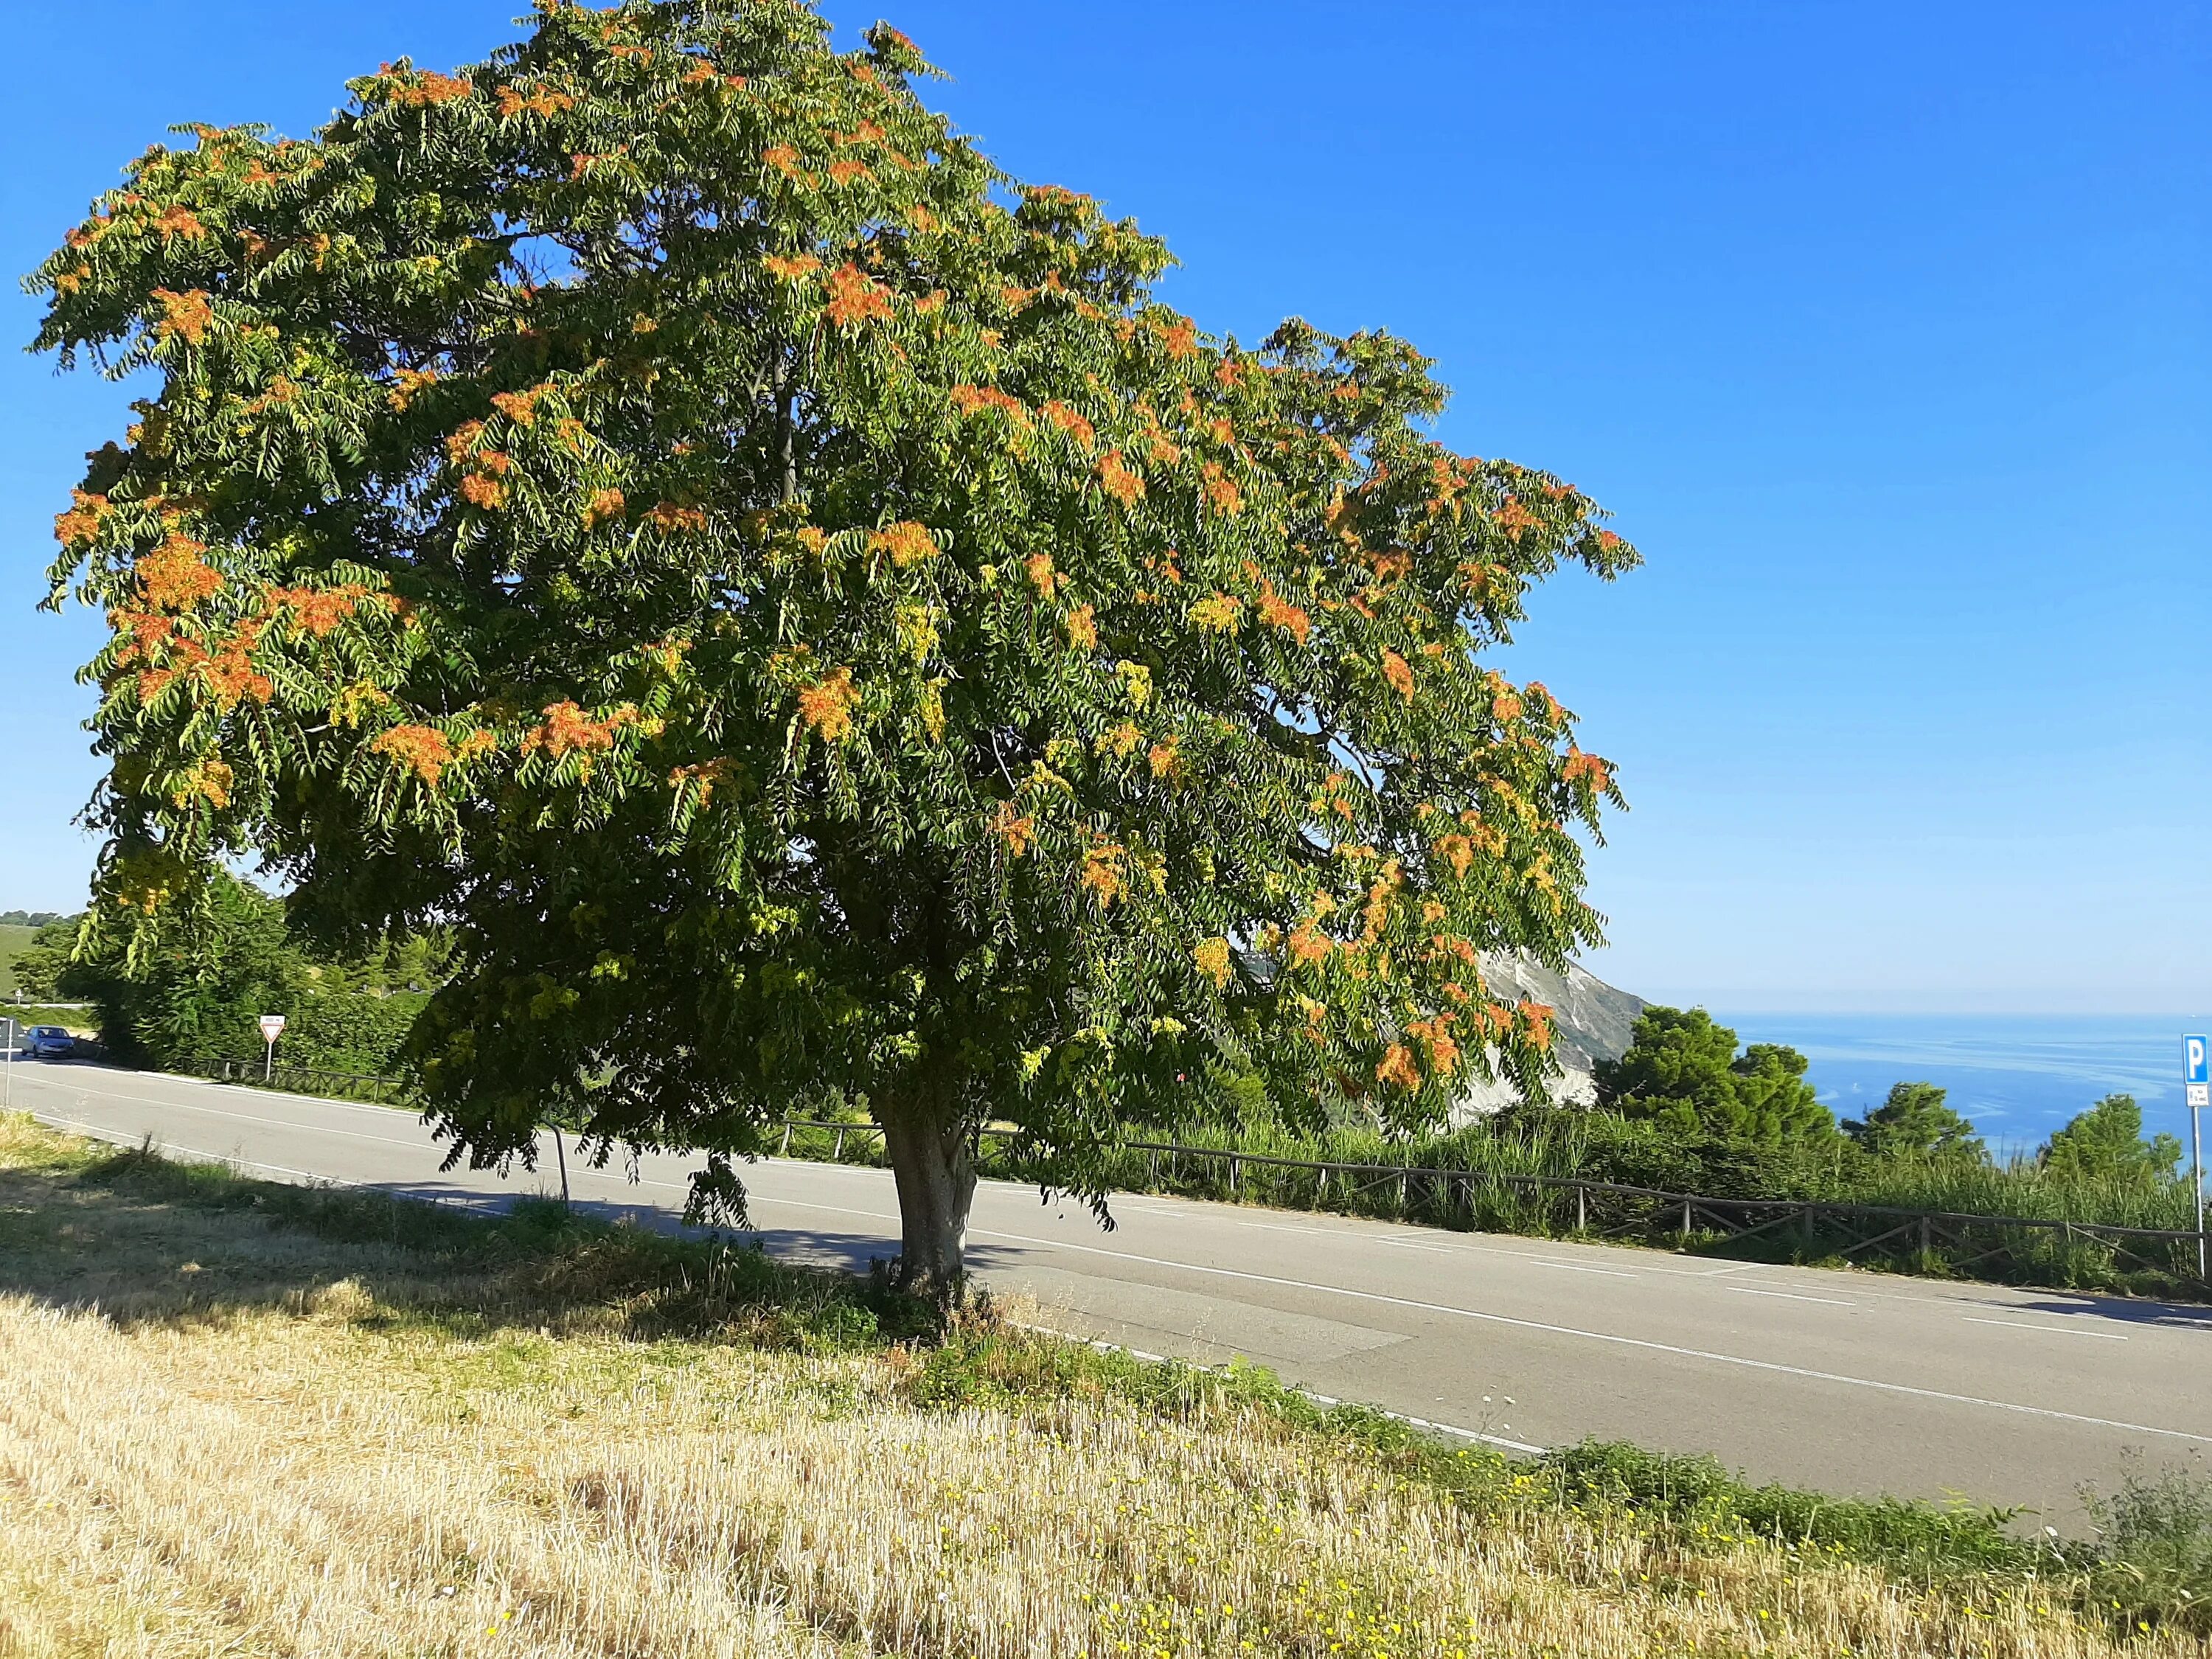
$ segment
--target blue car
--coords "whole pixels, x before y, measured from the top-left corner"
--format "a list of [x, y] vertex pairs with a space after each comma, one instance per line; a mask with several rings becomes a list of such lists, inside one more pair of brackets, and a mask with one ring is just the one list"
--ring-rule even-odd
[[30, 1026], [24, 1033], [21, 1052], [33, 1058], [67, 1057], [74, 1053], [76, 1040], [64, 1028], [50, 1025]]

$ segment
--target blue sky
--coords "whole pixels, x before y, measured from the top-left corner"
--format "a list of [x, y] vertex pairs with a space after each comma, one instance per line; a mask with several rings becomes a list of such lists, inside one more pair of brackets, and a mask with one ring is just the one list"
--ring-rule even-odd
[[[2205, 663], [2212, 580], [2212, 13], [2178, 0], [2075, 5], [1645, 0], [1342, 4], [876, 0], [957, 78], [930, 93], [1018, 176], [1083, 188], [1166, 237], [1182, 260], [1167, 295], [1210, 327], [1255, 336], [1290, 313], [1335, 330], [1386, 325], [1431, 352], [1457, 394], [1442, 434], [1461, 448], [1554, 468], [1603, 501], [1650, 562], [1614, 586], [1569, 576], [1540, 594], [1507, 672], [1543, 680], [1583, 717], [1585, 743], [1619, 762], [1633, 805], [1593, 859], [1593, 897], [1612, 919], [1600, 973], [1644, 994], [1731, 1008], [2179, 1012], [2212, 1007], [2211, 755]], [[450, 67], [509, 37], [520, 0], [79, 2], [12, 10], [10, 57], [23, 69], [0, 116], [0, 264], [27, 270], [131, 155], [174, 121], [258, 119], [301, 134], [328, 116], [343, 78], [401, 54]], [[37, 615], [54, 513], [129, 393], [13, 353], [0, 358], [0, 678], [9, 761], [0, 824], [0, 906], [75, 907], [94, 849], [69, 822], [94, 781], [72, 669], [96, 647], [97, 618]], [[0, 294], [0, 337], [28, 339], [33, 307]], [[847, 38], [876, 14], [829, 3]]]

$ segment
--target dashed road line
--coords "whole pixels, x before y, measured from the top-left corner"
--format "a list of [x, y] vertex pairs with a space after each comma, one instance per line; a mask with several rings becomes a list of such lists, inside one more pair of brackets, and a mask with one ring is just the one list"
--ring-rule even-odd
[[1858, 1304], [1845, 1300], [1739, 1285], [1723, 1286], [1731, 1292], [1853, 1308], [1858, 1307]]
[[[1890, 1394], [2211, 1445], [2212, 1436], [1804, 1367], [1404, 1297], [1241, 1270], [1192, 1263], [977, 1227], [970, 1235], [1097, 1255], [1168, 1269], [1333, 1295], [1449, 1316]], [[798, 1207], [856, 1214], [844, 1206], [781, 1200], [769, 1201]], [[895, 1217], [871, 1214], [869, 1218], [893, 1220]]]
[[1966, 1316], [1964, 1322], [2039, 1332], [2045, 1334], [2092, 1338], [2099, 1340], [2126, 1341], [2130, 1339], [2123, 1334], [2052, 1326], [2021, 1322]]

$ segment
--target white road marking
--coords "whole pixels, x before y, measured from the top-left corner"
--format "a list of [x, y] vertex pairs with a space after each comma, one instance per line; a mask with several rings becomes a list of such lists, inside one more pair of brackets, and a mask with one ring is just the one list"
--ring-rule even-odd
[[[1322, 1227], [1230, 1217], [1228, 1224], [1258, 1230], [1357, 1239], [1429, 1254], [1492, 1255], [1537, 1266], [1634, 1280], [1638, 1273], [1545, 1258], [1510, 1248], [1470, 1244], [1447, 1246], [1420, 1243], [1370, 1233], [1356, 1226]], [[168, 1107], [257, 1124], [427, 1150], [434, 1148], [423, 1141], [296, 1122], [180, 1101], [167, 1101], [96, 1089], [77, 1083], [39, 1077], [28, 1079], [36, 1085], [76, 1090], [82, 1094], [143, 1106]], [[1715, 1269], [1690, 1270], [1652, 1264], [1644, 1270], [1673, 1276], [1709, 1278], [1754, 1270], [1761, 1264], [1746, 1263]], [[388, 1115], [392, 1109], [270, 1091], [270, 1098]], [[1867, 1294], [1885, 1300], [1945, 1307], [1958, 1307], [1958, 1300], [1870, 1290]], [[1733, 1285], [1723, 1288], [1792, 1299], [1856, 1306], [1841, 1300], [1774, 1290]], [[1153, 1200], [1143, 1206], [1143, 1212], [1168, 1215], [1188, 1213], [1182, 1202]], [[813, 1164], [811, 1160], [781, 1160], [796, 1167], [828, 1174], [851, 1172], [849, 1166]], [[167, 1074], [136, 1073], [214, 1088], [240, 1088], [199, 1079], [170, 1079]], [[689, 1184], [625, 1181], [664, 1190], [689, 1192]], [[2060, 1329], [2058, 1334], [2129, 1340], [2122, 1334]], [[253, 1164], [249, 1167], [319, 1179], [308, 1172], [288, 1170], [282, 1166]], [[2015, 1322], [1968, 1317], [1968, 1322], [2007, 1325]], [[2017, 1328], [2043, 1330], [2055, 1328], [2022, 1324]], [[2082, 1317], [2108, 1317], [2086, 1309]], [[614, 1179], [599, 1171], [586, 1171], [603, 1179]]]
[[[1368, 1233], [1357, 1228], [1327, 1228], [1292, 1224], [1255, 1221], [1237, 1217], [1223, 1218], [1226, 1224], [1249, 1229], [1358, 1241], [1401, 1249], [1454, 1256], [1494, 1256], [1521, 1262], [1634, 1279], [1644, 1271], [1678, 1273], [1681, 1270], [1664, 1268], [1640, 1269], [1637, 1272], [1556, 1261], [1509, 1248], [1474, 1244], [1439, 1245]], [[1171, 1215], [1188, 1213], [1164, 1206], [1147, 1206], [1136, 1213]], [[1734, 1271], [1744, 1270], [1757, 1264], [1743, 1264]]]
[[[1431, 1313], [1901, 1395], [2212, 1445], [2212, 1436], [1833, 1372], [1540, 1322], [1359, 1290], [1224, 1267], [1194, 1264], [1057, 1240], [975, 1227], [970, 1234], [1181, 1271], [1339, 1296]], [[890, 1221], [896, 1217], [792, 1200], [765, 1200], [769, 1203]]]
[[[1361, 1240], [1429, 1254], [1498, 1255], [1512, 1261], [1633, 1279], [1636, 1273], [1546, 1260], [1516, 1249], [1468, 1243], [1451, 1246], [1418, 1243], [1373, 1233], [1355, 1224], [1328, 1226], [1261, 1221], [1235, 1216], [1220, 1218], [1227, 1224], [1259, 1230]], [[28, 1075], [26, 1082], [141, 1106], [169, 1107], [273, 1127], [431, 1150], [423, 1141], [375, 1135], [198, 1105], [191, 1102], [113, 1092], [42, 1075]], [[1961, 1305], [2004, 1306], [1971, 1293], [1948, 1297], [1855, 1287], [1855, 1292], [1876, 1300], [1954, 1309]], [[274, 1091], [254, 1091], [257, 1097], [295, 1102], [305, 1106], [392, 1115], [395, 1109]], [[1765, 1264], [1739, 1263], [1717, 1268], [1686, 1269], [1655, 1262], [1639, 1265], [1639, 1271], [1680, 1277], [1715, 1278], [1757, 1270]], [[209, 1090], [243, 1090], [246, 1085], [161, 1073], [132, 1073], [128, 1075]], [[1122, 1207], [1158, 1215], [1189, 1215], [1189, 1200], [1154, 1199]], [[789, 1168], [830, 1175], [856, 1173], [851, 1166], [816, 1164], [810, 1160], [777, 1160]], [[2063, 1329], [2058, 1333], [2128, 1340], [2124, 1334]], [[690, 1191], [686, 1183], [630, 1182], [672, 1191]], [[285, 1170], [280, 1166], [257, 1164], [252, 1167], [322, 1180], [310, 1172]], [[2108, 1320], [2112, 1317], [2087, 1306], [2077, 1317]], [[2003, 1325], [2012, 1322], [1968, 1317], [1970, 1322]], [[2212, 1326], [2212, 1320], [2189, 1320], [2197, 1329]], [[1829, 1299], [1801, 1295], [1797, 1299], [1817, 1301]], [[2022, 1328], [2052, 1329], [2045, 1326], [2023, 1325]], [[1784, 1296], [1790, 1293], [1770, 1289], [1769, 1295]]]
[[[1496, 1256], [1518, 1261], [1535, 1261], [1528, 1252], [1502, 1246], [1468, 1243], [1449, 1246], [1415, 1243], [1367, 1231], [1358, 1218], [1342, 1218], [1345, 1224], [1331, 1227], [1252, 1220], [1238, 1215], [1218, 1218], [1222, 1225], [1360, 1241], [1435, 1254]], [[1956, 1310], [1963, 1306], [2008, 1307], [1978, 1288], [1958, 1286], [1951, 1295], [1912, 1294], [1876, 1288], [1869, 1282], [1881, 1276], [1861, 1268], [1851, 1272], [1854, 1295], [1870, 1300]], [[1593, 1250], [1611, 1249], [1638, 1262], [1636, 1273], [1697, 1279], [1716, 1279], [1775, 1268], [1771, 1263], [1739, 1262], [1707, 1269], [1667, 1266], [1665, 1251], [1633, 1251], [1620, 1247], [1591, 1245]], [[1198, 1200], [1146, 1199], [1140, 1206], [1117, 1200], [1115, 1207], [1127, 1212], [1188, 1218]], [[2168, 1315], [2179, 1314], [2180, 1326], [2212, 1332], [2212, 1313], [2157, 1304]], [[783, 1167], [828, 1173], [856, 1173], [854, 1166], [823, 1164], [811, 1160], [775, 1160]], [[2075, 1318], [2112, 1321], [2116, 1319], [2082, 1297]], [[1833, 1268], [1802, 1269], [1808, 1274], [1835, 1274]], [[1647, 1254], [1662, 1259], [1644, 1262], [1640, 1257]]]
[[[1885, 1393], [2210, 1445], [2212, 1436], [1833, 1372], [1602, 1332], [1593, 1331], [1365, 1291], [1230, 1268], [1195, 1264], [1101, 1247], [977, 1227], [974, 1236], [1101, 1256], [1161, 1268], [1342, 1297], [1443, 1316], [1685, 1358]], [[769, 1206], [796, 1207], [885, 1222], [896, 1222], [896, 1216], [851, 1207], [763, 1196], [757, 1200]], [[186, 1155], [317, 1181], [330, 1179], [314, 1174], [180, 1148]], [[2101, 1335], [2124, 1340], [2122, 1335], [2023, 1323], [2018, 1328], [2066, 1334]], [[1365, 1237], [1356, 1229], [1297, 1228], [1278, 1226], [1271, 1230], [1328, 1232], [1338, 1237]], [[1468, 1247], [1471, 1253], [1504, 1255], [1524, 1261], [1537, 1261], [1522, 1251]], [[672, 1191], [689, 1190], [684, 1184], [638, 1180], [626, 1183]], [[126, 1096], [108, 1096], [142, 1106], [172, 1103]], [[585, 1177], [616, 1182], [620, 1178], [586, 1170]], [[117, 1133], [70, 1123], [112, 1140]], [[1886, 1297], [1889, 1299], [1936, 1303], [1936, 1297]], [[2017, 1322], [1967, 1317], [1970, 1322], [2011, 1325]], [[1710, 1276], [1708, 1273], [1677, 1269], [1684, 1276]], [[313, 1131], [315, 1126], [295, 1124], [287, 1127]], [[389, 1140], [388, 1137], [362, 1136], [356, 1138]], [[334, 1182], [340, 1186], [365, 1183]]]
[[1854, 1308], [1860, 1304], [1846, 1300], [1735, 1285], [1722, 1287], [1732, 1292]]
[[1518, 1257], [1531, 1265], [1630, 1279], [1636, 1279], [1640, 1275], [1624, 1271], [1528, 1255]]
[[[102, 1066], [94, 1069], [101, 1076], [140, 1078], [185, 1089], [234, 1090], [257, 1099], [292, 1102], [313, 1107], [378, 1114], [387, 1118], [396, 1115], [420, 1120], [405, 1108], [349, 1101], [330, 1097], [311, 1096], [241, 1083], [207, 1079], [194, 1074], [135, 1071]], [[66, 1087], [57, 1080], [58, 1075], [82, 1075], [77, 1067], [62, 1067], [51, 1076], [42, 1066], [36, 1075], [24, 1072], [18, 1075], [30, 1075], [34, 1082]], [[147, 1104], [178, 1104], [150, 1096], [112, 1096]]]
[[2057, 1334], [2124, 1341], [2130, 1339], [2122, 1334], [2051, 1326], [2021, 1322], [1966, 1316], [1964, 1322], [1988, 1326], [1996, 1326]]
[[325, 1134], [405, 1146], [422, 1151], [434, 1150], [435, 1144], [416, 1139], [378, 1135], [325, 1126], [287, 1122], [262, 1115], [230, 1111], [185, 1101], [164, 1101], [95, 1089], [76, 1084], [48, 1084], [41, 1078], [37, 1083], [87, 1097], [114, 1100], [144, 1107], [182, 1110], [254, 1123], [263, 1128], [286, 1128], [310, 1133]]
[[[294, 1177], [311, 1185], [343, 1187], [350, 1188], [389, 1188], [396, 1183], [387, 1181], [362, 1182], [300, 1169], [248, 1159], [234, 1153], [223, 1153], [179, 1146], [151, 1135], [153, 1148], [164, 1155], [173, 1154], [235, 1170], [248, 1170]], [[30, 1115], [50, 1126], [80, 1131], [94, 1138], [128, 1149], [150, 1138], [60, 1117], [35, 1110]], [[500, 1194], [457, 1188], [457, 1195], [495, 1197]], [[534, 1194], [518, 1191], [514, 1196], [530, 1196]], [[643, 1183], [665, 1187], [667, 1183]]]

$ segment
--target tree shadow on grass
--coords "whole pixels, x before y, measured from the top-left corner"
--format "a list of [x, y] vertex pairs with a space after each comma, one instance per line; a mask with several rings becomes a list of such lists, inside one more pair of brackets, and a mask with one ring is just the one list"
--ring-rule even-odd
[[424, 1322], [478, 1333], [513, 1327], [561, 1332], [593, 1330], [642, 1340], [716, 1337], [776, 1346], [839, 1349], [933, 1334], [939, 1323], [932, 1310], [890, 1291], [881, 1279], [779, 1258], [798, 1253], [814, 1261], [864, 1266], [884, 1249], [879, 1237], [831, 1231], [778, 1231], [778, 1255], [725, 1237], [640, 1224], [636, 1212], [620, 1204], [498, 1200], [448, 1190], [304, 1188], [251, 1179], [216, 1166], [174, 1163], [144, 1150], [87, 1154], [58, 1137], [22, 1131], [0, 1150], [0, 1295], [26, 1296], [55, 1309], [94, 1312], [118, 1325], [204, 1324], [258, 1310], [316, 1313], [343, 1292], [359, 1322]]

